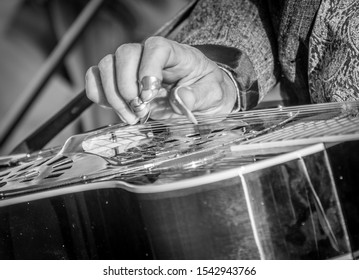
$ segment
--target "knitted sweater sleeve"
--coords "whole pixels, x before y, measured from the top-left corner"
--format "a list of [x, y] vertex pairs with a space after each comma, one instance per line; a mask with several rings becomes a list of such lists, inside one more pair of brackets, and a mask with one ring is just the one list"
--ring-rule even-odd
[[232, 57], [235, 61], [229, 65], [237, 80], [242, 95], [251, 100], [243, 109], [249, 109], [257, 104], [272, 87], [276, 84], [278, 76], [276, 46], [270, 18], [268, 12], [265, 1], [255, 0], [200, 0], [189, 17], [187, 22], [174, 39], [182, 43], [193, 45], [205, 45], [229, 47], [238, 50], [239, 55]]

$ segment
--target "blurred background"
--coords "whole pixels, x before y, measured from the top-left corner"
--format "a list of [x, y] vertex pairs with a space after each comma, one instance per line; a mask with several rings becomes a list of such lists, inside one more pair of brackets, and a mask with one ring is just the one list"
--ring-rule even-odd
[[[172, 18], [187, 4], [190, 0], [113, 0], [107, 2], [96, 15], [71, 51], [47, 84], [41, 94], [7, 143], [0, 148], [0, 154], [7, 154], [22, 140], [48, 119], [84, 88], [84, 78], [86, 71], [89, 67], [98, 63], [102, 57], [110, 53], [114, 53], [118, 46], [127, 42], [140, 42], [152, 34]], [[0, 0], [0, 122], [4, 122], [5, 117], [14, 107], [21, 97], [21, 93], [26, 89], [59, 41], [90, 0]], [[112, 123], [118, 122], [118, 118], [110, 111], [93, 106], [83, 114], [80, 119], [71, 125], [56, 137], [48, 146], [61, 145], [71, 135], [103, 126]]]
[[[176, 16], [184, 8], [193, 0], [108, 0], [92, 20], [69, 53], [46, 84], [39, 97], [21, 122], [16, 126], [16, 130], [5, 144], [0, 146], [0, 155], [7, 155], [24, 139], [65, 105], [84, 88], [84, 79], [86, 71], [90, 66], [95, 65], [106, 55], [114, 52], [121, 44], [129, 42], [141, 42], [153, 34]], [[30, 88], [31, 81], [35, 81], [37, 74], [61, 39], [91, 0], [0, 0], [0, 126], [7, 123], [6, 119], [12, 111], [16, 111], [16, 106], [23, 98], [25, 91]], [[47, 147], [62, 145], [67, 138], [75, 134], [95, 129], [110, 124], [119, 122], [118, 117], [110, 110], [106, 110], [93, 105], [76, 121], [58, 135]], [[282, 98], [278, 86], [259, 104], [277, 104]]]

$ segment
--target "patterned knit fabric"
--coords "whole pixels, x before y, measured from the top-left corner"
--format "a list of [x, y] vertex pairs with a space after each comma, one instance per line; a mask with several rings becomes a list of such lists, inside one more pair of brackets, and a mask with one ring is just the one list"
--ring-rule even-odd
[[359, 0], [328, 0], [323, 2], [319, 10], [310, 42], [309, 81], [312, 99], [316, 102], [358, 100], [359, 94]]
[[[249, 87], [258, 80], [260, 94], [260, 98], [274, 86], [278, 77], [278, 69], [276, 69], [275, 54], [276, 50], [271, 41], [274, 37], [272, 33], [271, 23], [268, 11], [262, 0], [201, 0], [189, 18], [189, 23], [182, 29], [176, 40], [187, 44], [196, 45], [211, 44], [228, 46], [237, 48], [244, 52], [252, 63], [252, 68], [247, 64], [245, 59], [234, 71], [242, 78], [240, 82], [244, 83], [243, 88]], [[247, 81], [243, 76], [243, 72], [246, 72]], [[263, 17], [259, 16], [263, 13]]]
[[259, 93], [261, 99], [280, 79], [283, 84], [290, 85], [290, 90], [294, 91], [299, 100], [310, 100], [306, 97], [310, 91], [311, 100], [315, 102], [338, 101], [358, 98], [359, 64], [359, 0], [223, 0], [200, 0], [184, 27], [175, 39], [181, 42], [194, 45], [213, 44], [235, 47], [246, 54], [251, 65], [244, 60], [234, 71], [241, 78], [245, 72], [246, 79], [239, 79], [239, 83], [246, 83], [243, 88], [258, 81]]

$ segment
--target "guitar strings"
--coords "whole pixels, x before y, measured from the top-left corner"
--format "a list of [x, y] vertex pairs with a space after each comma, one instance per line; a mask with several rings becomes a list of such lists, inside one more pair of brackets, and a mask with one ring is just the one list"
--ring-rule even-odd
[[[258, 124], [277, 119], [278, 118], [284, 118], [294, 112], [299, 112], [300, 116], [303, 117], [314, 115], [318, 115], [320, 113], [331, 115], [332, 114], [344, 112], [347, 110], [358, 110], [359, 101], [351, 101], [349, 102], [336, 103], [338, 102], [306, 105], [287, 107], [267, 109], [248, 111], [239, 112], [228, 115], [204, 116], [196, 116], [201, 125], [205, 125], [209, 123], [231, 119], [232, 122], [236, 120], [243, 122], [241, 123], [249, 122], [252, 124]], [[191, 122], [190, 124], [187, 119], [180, 117], [178, 118], [164, 121], [156, 120], [152, 120], [147, 124], [152, 130], [175, 127], [176, 129], [181, 129], [185, 130], [194, 126]], [[316, 118], [324, 118], [325, 116], [319, 116]]]
[[[227, 116], [203, 117], [205, 121], [204, 123], [199, 125], [198, 127], [204, 126], [205, 127], [220, 120], [219, 127], [209, 127], [209, 134], [213, 131], [233, 130], [233, 125], [237, 125], [239, 127], [249, 126], [259, 124], [264, 124], [269, 121], [272, 123], [285, 120], [293, 115], [293, 111], [297, 111], [301, 118], [305, 118], [307, 116], [316, 115], [315, 119], [328, 119], [328, 116], [340, 113], [347, 108], [353, 108], [353, 105], [358, 105], [357, 101], [352, 102], [338, 103], [328, 103], [282, 108], [276, 108], [247, 112], [242, 112], [230, 115], [228, 119]], [[180, 119], [175, 119], [165, 123], [160, 121], [152, 121], [145, 125], [137, 126], [126, 126], [115, 131], [116, 136], [119, 140], [126, 139], [130, 139], [136, 136], [141, 135], [138, 129], [155, 133], [160, 133], [164, 130], [170, 129], [174, 127], [176, 133], [191, 134], [195, 135], [198, 132], [193, 124]], [[99, 134], [94, 135], [95, 141], [99, 139]], [[104, 140], [108, 137], [105, 133], [103, 136]], [[320, 118], [318, 117], [318, 113], [322, 113]], [[237, 120], [239, 124], [235, 124]], [[89, 137], [89, 140], [93, 137]], [[198, 136], [203, 136], [199, 134]]]
[[[263, 136], [267, 136], [267, 132], [276, 127], [280, 127], [296, 119], [304, 122], [303, 119], [308, 117], [312, 120], [319, 119], [328, 120], [340, 115], [357, 117], [358, 113], [358, 101], [340, 102], [327, 103], [276, 108], [256, 110], [234, 113], [229, 115], [203, 116], [197, 116], [200, 124], [196, 126], [182, 118], [165, 121], [151, 121], [146, 124], [131, 126], [117, 126], [98, 131], [89, 135], [88, 140], [105, 137], [114, 131], [119, 140], [143, 135], [142, 131], [164, 133], [168, 129], [176, 133], [192, 134], [198, 133], [196, 127], [206, 127], [208, 125], [210, 131], [230, 130], [237, 126], [242, 127], [257, 125], [265, 123], [269, 123], [253, 134], [238, 136], [236, 139], [228, 141], [220, 141], [215, 145], [210, 145], [207, 149], [212, 150], [235, 144], [251, 142], [250, 138], [259, 140]], [[68, 178], [64, 181], [52, 182], [43, 187], [47, 188], [63, 186], [90, 181], [97, 181], [106, 180], [123, 176], [139, 176], [148, 175], [151, 171], [156, 172], [156, 167], [159, 167], [159, 162], [142, 162], [124, 166], [110, 167], [109, 169], [101, 170], [95, 174], [89, 174], [84, 178]], [[231, 160], [221, 160], [215, 162], [214, 168], [225, 167], [231, 166]], [[305, 136], [310, 137], [312, 133], [326, 131], [324, 126], [319, 129], [313, 126], [311, 130], [306, 130]], [[338, 121], [335, 127], [340, 133], [348, 129]], [[199, 173], [208, 169], [207, 165], [205, 166], [198, 166], [194, 169], [188, 169]], [[178, 170], [167, 170], [169, 176], [178, 176]], [[253, 158], [242, 158], [243, 164], [250, 163]], [[281, 135], [282, 130], [278, 130], [278, 135], [285, 138], [289, 135]], [[235, 167], [239, 164], [237, 156], [233, 163]], [[271, 141], [276, 138], [268, 137], [266, 141]], [[167, 158], [169, 161], [174, 159]], [[166, 162], [166, 157], [163, 158]]]

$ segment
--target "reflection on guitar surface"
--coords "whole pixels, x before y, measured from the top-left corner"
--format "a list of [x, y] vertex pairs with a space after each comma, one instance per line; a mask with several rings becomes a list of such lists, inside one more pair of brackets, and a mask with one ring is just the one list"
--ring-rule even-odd
[[240, 112], [227, 117], [198, 118], [200, 124], [194, 125], [181, 118], [165, 123], [157, 121], [131, 126], [121, 124], [70, 137], [63, 147], [46, 150], [23, 156], [17, 155], [2, 159], [3, 169], [0, 173], [0, 218], [2, 226], [0, 234], [0, 258], [25, 259], [52, 258], [79, 259], [265, 259], [310, 259], [357, 258], [359, 249], [359, 193], [356, 187], [359, 181], [355, 168], [359, 165], [359, 123], [357, 102], [322, 104]]

